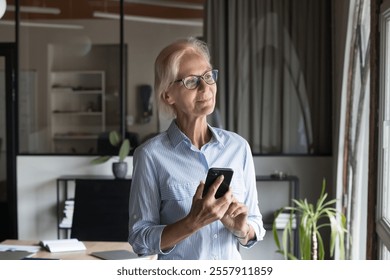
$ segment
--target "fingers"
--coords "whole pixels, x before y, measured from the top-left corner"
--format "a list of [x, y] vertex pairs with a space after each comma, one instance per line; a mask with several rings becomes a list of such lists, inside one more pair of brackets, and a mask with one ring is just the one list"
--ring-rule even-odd
[[223, 176], [219, 176], [216, 180], [210, 187], [210, 188], [205, 196], [203, 196], [203, 191], [205, 187], [205, 183], [201, 181], [193, 197], [193, 201], [192, 206], [190, 212], [192, 219], [203, 226], [212, 222], [216, 220], [220, 220], [224, 217], [232, 202], [234, 197], [230, 188], [221, 198], [215, 199], [215, 194], [218, 188], [223, 180]]
[[204, 187], [204, 183], [201, 181], [193, 197], [193, 200], [190, 212], [189, 211], [188, 217], [193, 223], [200, 227], [202, 227], [222, 218], [225, 214], [231, 202], [231, 195], [229, 200], [228, 197], [222, 197], [219, 199], [215, 199], [214, 196], [215, 191], [210, 189], [211, 194], [207, 193], [203, 198], [202, 195]]
[[[209, 198], [213, 197], [214, 198], [217, 191], [220, 185], [223, 181], [223, 175], [220, 175], [215, 181], [209, 188], [209, 189], [206, 194], [203, 198]], [[202, 181], [201, 181], [195, 193], [194, 197], [199, 198], [199, 199], [202, 198], [204, 189], [205, 187], [205, 183]]]
[[238, 202], [237, 200], [233, 199], [233, 200], [225, 214], [234, 219], [235, 218], [240, 215], [243, 214], [247, 215], [247, 210], [248, 212], [246, 205]]
[[219, 175], [216, 180], [212, 183], [206, 195], [206, 197], [215, 197], [215, 195], [219, 187], [223, 181], [224, 177], [223, 175]]
[[205, 186], [203, 181], [201, 181], [195, 193], [194, 198], [202, 199], [200, 198], [202, 198], [202, 194], [204, 189], [204, 185]]

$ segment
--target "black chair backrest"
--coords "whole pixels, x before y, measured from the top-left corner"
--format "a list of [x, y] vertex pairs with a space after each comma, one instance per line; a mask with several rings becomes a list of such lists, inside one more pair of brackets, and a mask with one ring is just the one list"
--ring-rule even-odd
[[76, 180], [75, 189], [75, 197], [73, 219], [72, 223], [71, 238], [76, 238], [83, 241], [128, 241], [129, 201], [129, 196], [131, 184], [131, 180], [86, 180]]

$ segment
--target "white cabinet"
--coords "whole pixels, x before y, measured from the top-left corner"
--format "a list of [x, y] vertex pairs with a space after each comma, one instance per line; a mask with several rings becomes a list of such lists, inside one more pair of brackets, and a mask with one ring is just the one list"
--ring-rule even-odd
[[98, 135], [105, 130], [105, 71], [57, 71], [50, 74], [51, 124], [52, 151], [56, 153], [70, 153], [85, 154], [96, 153]]

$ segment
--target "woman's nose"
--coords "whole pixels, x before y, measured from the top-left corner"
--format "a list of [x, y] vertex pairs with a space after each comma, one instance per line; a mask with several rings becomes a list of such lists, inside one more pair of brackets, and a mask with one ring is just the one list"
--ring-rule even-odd
[[209, 86], [204, 80], [203, 78], [200, 78], [199, 81], [198, 89], [203, 89], [203, 90]]

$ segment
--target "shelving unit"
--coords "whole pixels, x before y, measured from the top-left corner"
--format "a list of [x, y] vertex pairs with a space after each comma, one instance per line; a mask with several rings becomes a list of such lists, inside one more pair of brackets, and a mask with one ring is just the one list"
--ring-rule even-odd
[[[95, 186], [98, 190], [102, 185], [108, 186], [111, 188], [119, 188], [125, 186], [130, 188], [131, 182], [131, 178], [129, 177], [122, 179], [116, 179], [112, 176], [84, 175], [65, 175], [57, 178], [56, 183], [57, 227], [57, 239], [69, 238], [71, 237], [72, 221], [73, 217], [68, 216], [70, 215], [73, 216], [73, 213], [66, 213], [63, 211], [67, 209], [66, 205], [68, 201], [72, 201], [75, 197], [75, 189], [78, 184], [84, 185]], [[107, 202], [106, 207], [112, 202], [113, 196], [107, 196]]]
[[[276, 246], [274, 242], [272, 231], [272, 225], [274, 218], [274, 212], [283, 207], [288, 205], [292, 205], [292, 199], [299, 199], [299, 179], [297, 176], [291, 175], [280, 177], [269, 175], [261, 175], [256, 177], [259, 204], [263, 219], [264, 227], [266, 230], [266, 234], [264, 240], [255, 245], [252, 250], [242, 250], [241, 253], [244, 259], [283, 259], [281, 255], [276, 253]], [[297, 257], [299, 253], [299, 243], [298, 229], [294, 228], [294, 253]], [[282, 228], [278, 233], [282, 234]]]
[[98, 135], [105, 131], [105, 71], [57, 71], [51, 73], [50, 77], [51, 119], [51, 127], [52, 151], [56, 153], [72, 153], [86, 154], [96, 152], [96, 147]]

